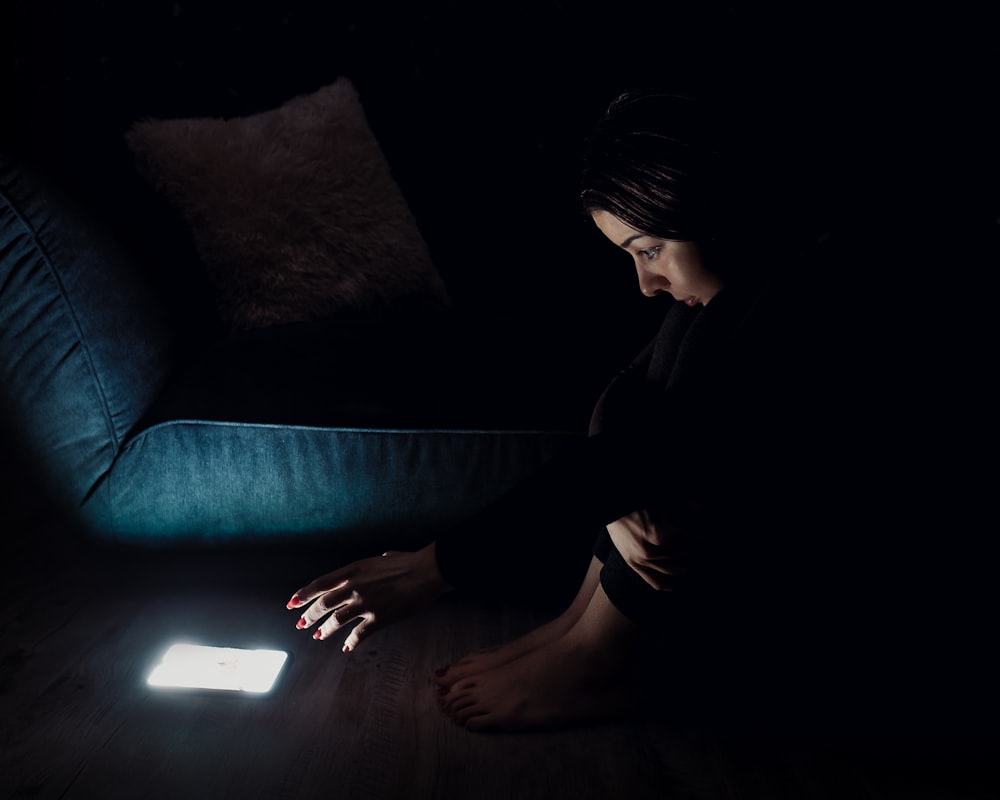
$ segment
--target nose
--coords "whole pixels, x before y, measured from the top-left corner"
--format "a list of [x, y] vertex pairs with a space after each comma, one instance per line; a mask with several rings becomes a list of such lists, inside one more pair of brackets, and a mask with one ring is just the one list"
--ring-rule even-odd
[[637, 265], [637, 274], [640, 291], [647, 297], [655, 296], [664, 290], [664, 281], [662, 277], [647, 271]]

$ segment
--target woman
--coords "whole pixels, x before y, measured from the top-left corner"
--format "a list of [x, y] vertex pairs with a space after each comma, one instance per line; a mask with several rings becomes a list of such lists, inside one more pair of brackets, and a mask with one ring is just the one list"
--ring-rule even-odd
[[[659, 92], [627, 92], [614, 100], [589, 141], [581, 192], [582, 206], [603, 236], [632, 256], [643, 295], [673, 297], [657, 337], [606, 389], [593, 413], [590, 434], [580, 448], [557, 458], [499, 501], [414, 554], [393, 552], [356, 562], [313, 581], [293, 594], [287, 608], [302, 610], [298, 628], [317, 627], [313, 637], [323, 640], [355, 620], [342, 649], [352, 651], [364, 636], [454, 588], [507, 593], [550, 586], [573, 575], [578, 588], [568, 608], [551, 622], [507, 645], [467, 656], [436, 675], [442, 709], [456, 722], [474, 730], [532, 728], [602, 719], [629, 712], [639, 698], [632, 681], [638, 646], [652, 638], [688, 653], [699, 651], [699, 627], [726, 625], [730, 641], [743, 630], [730, 602], [738, 589], [769, 582], [786, 545], [785, 525], [795, 504], [776, 500], [776, 484], [788, 496], [788, 466], [796, 457], [789, 409], [803, 400], [809, 385], [798, 375], [793, 392], [787, 380], [797, 338], [788, 336], [789, 298], [804, 290], [791, 266], [796, 247], [762, 246], [752, 233], [762, 217], [778, 212], [760, 195], [751, 196], [717, 136], [727, 126], [692, 99]], [[686, 675], [703, 674], [708, 658], [688, 660]], [[767, 535], [740, 536], [766, 520]], [[762, 603], [771, 591], [757, 591]]]

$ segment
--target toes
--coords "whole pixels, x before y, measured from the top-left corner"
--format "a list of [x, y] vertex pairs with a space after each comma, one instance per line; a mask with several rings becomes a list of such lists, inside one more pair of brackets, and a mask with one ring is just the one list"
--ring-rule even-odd
[[444, 698], [444, 708], [446, 714], [453, 715], [462, 712], [477, 705], [477, 700], [471, 693], [462, 693], [453, 696], [449, 695]]
[[473, 691], [476, 687], [476, 682], [469, 680], [459, 682], [455, 682], [439, 688], [439, 698], [446, 708], [451, 708], [457, 703], [468, 700], [472, 695]]
[[448, 689], [453, 687], [466, 676], [459, 674], [454, 674], [450, 672], [442, 677], [436, 677], [435, 680], [436, 684], [441, 688]]
[[440, 687], [448, 687], [454, 680], [449, 678], [449, 674], [451, 667], [449, 664], [436, 670], [433, 676], [432, 681]]
[[437, 702], [445, 714], [450, 714], [453, 706], [456, 701], [456, 695], [451, 692], [448, 688], [443, 687], [438, 690]]
[[472, 732], [486, 731], [494, 728], [495, 726], [490, 715], [484, 713], [480, 713], [468, 717], [464, 723], [465, 728]]
[[472, 704], [456, 712], [452, 717], [455, 722], [471, 731], [484, 730], [490, 726], [490, 717], [487, 711], [477, 704]]

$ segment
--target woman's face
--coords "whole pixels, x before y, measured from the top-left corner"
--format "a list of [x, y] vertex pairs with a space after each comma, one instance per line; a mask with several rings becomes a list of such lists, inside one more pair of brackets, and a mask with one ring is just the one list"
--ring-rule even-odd
[[698, 245], [693, 242], [659, 239], [643, 233], [625, 224], [608, 212], [602, 210], [594, 213], [592, 217], [596, 225], [609, 240], [632, 255], [635, 262], [640, 289], [645, 296], [653, 296], [665, 291], [672, 295], [675, 299], [688, 305], [707, 304], [723, 286], [722, 281], [704, 266]]

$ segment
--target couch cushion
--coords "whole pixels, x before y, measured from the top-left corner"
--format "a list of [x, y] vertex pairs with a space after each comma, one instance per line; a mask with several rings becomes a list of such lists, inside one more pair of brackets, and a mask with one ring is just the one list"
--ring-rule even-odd
[[0, 405], [60, 501], [77, 508], [111, 464], [120, 445], [163, 386], [170, 359], [169, 337], [150, 291], [138, 281], [136, 266], [116, 245], [99, 234], [100, 227], [26, 165], [0, 153]]
[[470, 514], [540, 465], [575, 438], [574, 434], [509, 431], [462, 431], [355, 429], [178, 420], [153, 426], [129, 442], [84, 512], [96, 534], [122, 544], [148, 546], [202, 546], [262, 543], [323, 543], [332, 547], [408, 548], [428, 542], [436, 529]]

